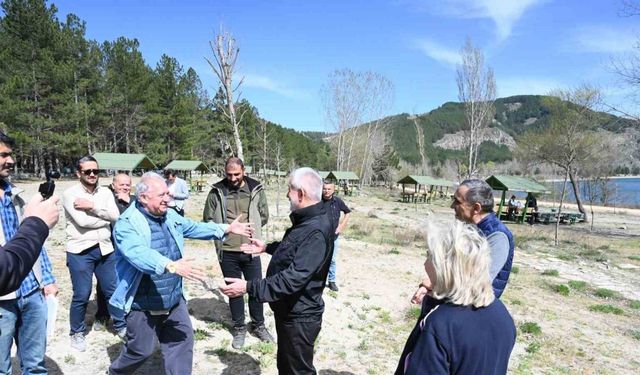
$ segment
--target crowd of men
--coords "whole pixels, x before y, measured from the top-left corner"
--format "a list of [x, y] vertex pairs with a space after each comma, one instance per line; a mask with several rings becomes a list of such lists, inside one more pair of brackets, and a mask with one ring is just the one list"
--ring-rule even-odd
[[[291, 172], [288, 189], [291, 225], [280, 241], [264, 243], [261, 228], [270, 220], [265, 190], [260, 182], [247, 176], [241, 159], [232, 156], [225, 163], [225, 178], [213, 185], [206, 199], [202, 222], [184, 217], [185, 200], [190, 196], [185, 181], [168, 169], [163, 176], [149, 171], [142, 176], [133, 196], [131, 178], [125, 174], [116, 174], [109, 188], [99, 185], [99, 164], [92, 156], [84, 156], [76, 164], [77, 183], [62, 193], [62, 205], [66, 219], [66, 259], [73, 295], [69, 309], [70, 346], [81, 352], [87, 349], [85, 318], [95, 275], [97, 306], [93, 329], [111, 329], [123, 342], [122, 351], [108, 369], [108, 374], [131, 374], [150, 357], [159, 341], [166, 374], [188, 374], [192, 372], [194, 337], [182, 280], [204, 281], [206, 276], [202, 265], [184, 256], [184, 239], [215, 240], [215, 248], [225, 283], [219, 290], [228, 297], [232, 321], [232, 348], [242, 349], [247, 332], [265, 342], [276, 341], [265, 325], [263, 305], [267, 301], [273, 311], [277, 336], [277, 366], [280, 374], [316, 374], [313, 362], [315, 341], [321, 329], [324, 306], [322, 296], [325, 286], [337, 292], [336, 257], [339, 236], [348, 224], [351, 209], [335, 195], [335, 184], [322, 180], [314, 169], [302, 167]], [[47, 297], [59, 293], [54, 271], [43, 243], [58, 219], [57, 198], [34, 197], [27, 204], [9, 178], [14, 166], [12, 139], [0, 131], [0, 296], [0, 342], [0, 374], [11, 374], [11, 347], [15, 340], [22, 373], [47, 373], [44, 358], [46, 343]], [[467, 180], [457, 188], [452, 206], [457, 219], [476, 226], [488, 243], [491, 254], [490, 276], [496, 298], [500, 297], [508, 280], [514, 253], [513, 235], [494, 215], [492, 190], [481, 180]], [[430, 295], [434, 281], [425, 276], [411, 301], [423, 304], [422, 320], [439, 303]], [[411, 353], [421, 331], [417, 330], [410, 336], [403, 358]], [[259, 255], [266, 252], [272, 256], [264, 277]], [[244, 294], [248, 296], [250, 323], [245, 322]]]

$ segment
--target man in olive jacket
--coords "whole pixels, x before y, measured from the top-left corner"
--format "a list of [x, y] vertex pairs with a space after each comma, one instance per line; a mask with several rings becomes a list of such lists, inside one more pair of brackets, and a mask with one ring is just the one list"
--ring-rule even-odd
[[[257, 181], [245, 175], [245, 170], [242, 160], [236, 157], [231, 157], [226, 161], [225, 170], [226, 178], [213, 185], [206, 200], [203, 215], [203, 221], [227, 224], [238, 218], [242, 221], [246, 220], [251, 223], [255, 229], [253, 238], [261, 239], [261, 229], [268, 221], [268, 206], [265, 193], [261, 184]], [[262, 270], [260, 258], [241, 252], [240, 246], [249, 242], [248, 238], [231, 234], [223, 244], [220, 240], [215, 242], [221, 269], [225, 277], [240, 278], [243, 273], [246, 280], [262, 279]], [[232, 347], [239, 350], [244, 344], [247, 328], [245, 321], [244, 301], [242, 297], [228, 299], [233, 322], [233, 333]], [[263, 304], [258, 302], [255, 298], [250, 297], [248, 302], [251, 321], [249, 332], [261, 340], [267, 342], [272, 342], [273, 338], [266, 328], [264, 322]]]

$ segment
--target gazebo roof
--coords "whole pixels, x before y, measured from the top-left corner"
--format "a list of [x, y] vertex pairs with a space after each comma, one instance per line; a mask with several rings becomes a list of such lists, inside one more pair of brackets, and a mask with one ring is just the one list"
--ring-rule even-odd
[[543, 193], [548, 192], [548, 189], [543, 185], [531, 179], [523, 177], [515, 176], [497, 175], [493, 175], [486, 179], [486, 181], [494, 190], [500, 190], [519, 191], [537, 193]]
[[330, 171], [326, 178], [337, 180], [359, 180], [359, 178], [354, 172], [348, 171]]
[[179, 171], [192, 171], [196, 170], [197, 171], [206, 172], [209, 170], [201, 161], [195, 160], [172, 160], [164, 169], [171, 169]]
[[396, 183], [405, 184], [430, 185], [437, 186], [453, 187], [456, 184], [454, 182], [442, 179], [427, 176], [407, 175]]
[[99, 168], [102, 170], [125, 170], [130, 171], [136, 169], [155, 169], [156, 167], [154, 163], [144, 154], [109, 153], [96, 153], [92, 156], [97, 160]]
[[326, 179], [330, 173], [329, 171], [318, 171], [319, 174], [322, 179]]

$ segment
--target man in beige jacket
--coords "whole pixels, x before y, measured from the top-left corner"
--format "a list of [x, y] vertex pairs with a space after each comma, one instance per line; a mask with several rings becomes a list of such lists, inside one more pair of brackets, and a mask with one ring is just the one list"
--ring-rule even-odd
[[[70, 310], [70, 325], [71, 347], [83, 352], [86, 348], [85, 336], [85, 314], [92, 287], [92, 280], [94, 273], [107, 300], [111, 298], [116, 286], [115, 258], [113, 254], [114, 249], [111, 240], [111, 224], [117, 220], [119, 212], [109, 188], [98, 186], [99, 172], [97, 160], [90, 156], [85, 156], [76, 163], [76, 174], [80, 182], [63, 192], [63, 205], [67, 223], [66, 227], [67, 241], [67, 263], [70, 273], [73, 290], [73, 294]], [[126, 328], [124, 317], [118, 316], [118, 312], [110, 312], [113, 321], [116, 334], [122, 338], [126, 337]]]

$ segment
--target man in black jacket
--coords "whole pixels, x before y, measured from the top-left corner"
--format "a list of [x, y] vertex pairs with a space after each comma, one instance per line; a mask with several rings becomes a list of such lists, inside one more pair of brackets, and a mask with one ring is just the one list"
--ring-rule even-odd
[[23, 221], [19, 227], [17, 233], [4, 246], [0, 246], [0, 296], [17, 289], [32, 268], [39, 256], [43, 245], [49, 233], [49, 229], [53, 228], [59, 219], [58, 198], [52, 197], [45, 201], [38, 195], [31, 200], [24, 208]]
[[282, 241], [266, 244], [256, 238], [241, 247], [247, 253], [256, 254], [265, 252], [273, 254], [265, 278], [245, 281], [233, 278], [224, 278], [228, 285], [220, 287], [221, 291], [229, 297], [237, 297], [247, 293], [261, 302], [269, 302], [274, 315], [278, 340], [277, 366], [280, 375], [295, 375], [317, 374], [313, 364], [314, 343], [320, 331], [324, 306], [322, 295], [332, 254], [333, 229], [321, 199], [322, 189], [322, 181], [318, 173], [310, 168], [300, 168], [292, 172], [289, 185], [288, 197], [290, 202], [292, 226], [285, 232]]

